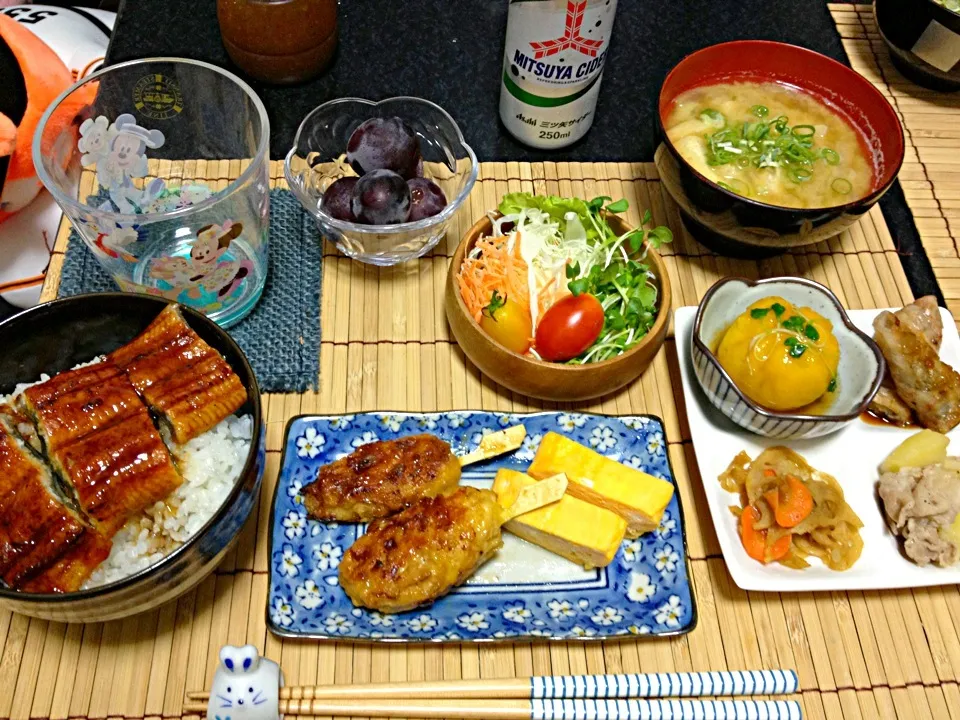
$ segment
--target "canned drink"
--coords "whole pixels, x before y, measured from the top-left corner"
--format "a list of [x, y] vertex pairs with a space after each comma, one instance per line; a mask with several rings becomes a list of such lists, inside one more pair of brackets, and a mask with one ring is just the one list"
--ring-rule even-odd
[[592, 125], [618, 0], [511, 0], [509, 6], [500, 101], [500, 116], [507, 130], [522, 143], [541, 149], [562, 148], [579, 140]]

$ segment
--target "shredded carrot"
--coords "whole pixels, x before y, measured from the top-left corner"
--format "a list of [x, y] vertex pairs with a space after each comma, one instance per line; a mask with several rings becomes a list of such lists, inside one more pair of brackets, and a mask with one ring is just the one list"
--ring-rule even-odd
[[481, 251], [477, 257], [466, 257], [456, 277], [460, 292], [469, 312], [478, 323], [481, 319], [483, 308], [489, 304], [494, 290], [498, 291], [519, 305], [528, 315], [530, 310], [526, 263], [520, 254], [520, 239], [518, 233], [511, 253], [507, 251], [508, 237], [484, 237], [477, 241], [476, 246]]

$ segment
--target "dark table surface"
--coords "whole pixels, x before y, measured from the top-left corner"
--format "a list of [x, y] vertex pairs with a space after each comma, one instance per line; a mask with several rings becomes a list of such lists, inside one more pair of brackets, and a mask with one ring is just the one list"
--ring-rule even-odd
[[[498, 102], [508, 0], [341, 0], [339, 13], [340, 45], [332, 68], [322, 76], [299, 87], [283, 88], [251, 82], [266, 104], [270, 116], [273, 158], [284, 158], [302, 118], [317, 105], [336, 97], [353, 96], [374, 99], [410, 94], [432, 100], [450, 112], [481, 160], [531, 160], [622, 161], [651, 160], [656, 146], [654, 112], [659, 88], [667, 72], [686, 54], [710, 44], [744, 38], [779, 40], [805, 46], [841, 60], [846, 56], [824, 0], [739, 0], [733, 4], [710, 0], [620, 0], [594, 126], [578, 145], [554, 151], [537, 151], [515, 142], [498, 121]], [[193, 58], [234, 69], [220, 41], [215, 0], [128, 0], [122, 7], [108, 55], [109, 63], [160, 54]]]
[[[734, 3], [718, 3], [714, 0], [620, 0], [594, 126], [582, 141], [563, 150], [536, 151], [513, 140], [499, 123], [497, 101], [508, 0], [340, 0], [340, 46], [331, 69], [320, 78], [297, 87], [272, 87], [253, 82], [271, 117], [271, 156], [281, 159], [289, 148], [300, 120], [316, 105], [335, 97], [356, 96], [374, 99], [406, 94], [424, 97], [441, 105], [455, 118], [480, 160], [651, 161], [656, 145], [654, 114], [659, 87], [668, 70], [688, 53], [712, 43], [747, 38], [779, 40], [805, 46], [846, 62], [844, 51], [824, 0], [740, 0]], [[121, 7], [107, 59], [111, 62], [160, 55], [195, 58], [233, 69], [220, 40], [215, 0], [127, 0]], [[885, 216], [903, 253], [904, 268], [916, 294], [940, 293], [898, 185], [881, 201]]]

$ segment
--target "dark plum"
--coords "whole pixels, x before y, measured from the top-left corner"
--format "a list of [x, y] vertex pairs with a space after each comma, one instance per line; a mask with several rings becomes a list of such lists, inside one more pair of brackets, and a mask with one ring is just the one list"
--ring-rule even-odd
[[353, 190], [352, 205], [353, 213], [358, 222], [380, 225], [406, 222], [410, 210], [411, 198], [410, 191], [405, 180], [395, 172], [381, 169], [368, 172], [358, 180]]
[[414, 178], [407, 181], [411, 198], [410, 210], [408, 220], [413, 221], [419, 220], [436, 215], [446, 206], [447, 200], [441, 188], [431, 181], [425, 178]]
[[385, 169], [398, 173], [405, 179], [416, 177], [420, 154], [419, 141], [412, 128], [398, 117], [389, 118], [372, 118], [362, 123], [352, 134], [348, 142], [346, 152], [347, 160], [359, 176], [374, 170]]
[[338, 219], [353, 222], [355, 218], [352, 208], [352, 200], [354, 188], [358, 181], [357, 177], [344, 177], [337, 180], [328, 187], [322, 196], [322, 209], [331, 216]]

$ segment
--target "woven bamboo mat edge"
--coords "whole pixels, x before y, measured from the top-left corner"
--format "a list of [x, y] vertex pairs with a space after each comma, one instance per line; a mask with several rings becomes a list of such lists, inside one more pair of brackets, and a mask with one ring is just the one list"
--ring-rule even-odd
[[[261, 502], [238, 547], [211, 578], [175, 603], [136, 619], [82, 627], [31, 620], [0, 611], [0, 689], [0, 718], [108, 718], [179, 717], [184, 690], [207, 687], [219, 644], [251, 642], [282, 663], [289, 683], [485, 677], [576, 672], [663, 671], [786, 666], [798, 669], [806, 718], [945, 717], [960, 705], [960, 592], [954, 587], [892, 592], [779, 595], [744, 593], [731, 582], [720, 554], [693, 457], [679, 386], [675, 341], [671, 338], [648, 372], [627, 390], [583, 407], [613, 414], [652, 412], [664, 418], [669, 450], [683, 502], [700, 626], [688, 636], [666, 640], [627, 641], [597, 645], [525, 643], [503, 646], [396, 647], [280, 641], [266, 632], [263, 611], [267, 597], [266, 513], [276, 480], [284, 424], [291, 415], [402, 408], [423, 411], [462, 408], [523, 411], [552, 407], [506, 392], [478, 374], [448, 338], [440, 300], [449, 256], [462, 231], [503, 193], [512, 190], [628, 197], [634, 221], [646, 206], [678, 236], [666, 259], [680, 305], [694, 304], [716, 278], [731, 274], [758, 276], [799, 273], [830, 285], [850, 308], [896, 305], [910, 300], [910, 289], [878, 208], [841, 237], [808, 250], [757, 263], [720, 258], [700, 249], [683, 230], [672, 202], [663, 195], [652, 164], [606, 163], [483, 163], [479, 183], [446, 242], [433, 256], [403, 269], [377, 270], [349, 262], [327, 246], [324, 267], [324, 332], [321, 353], [321, 389], [313, 394], [265, 396], [269, 454]], [[239, 163], [213, 167], [207, 175], [224, 184], [239, 173]], [[45, 295], [53, 297], [60, 265], [52, 264]], [[61, 261], [67, 234], [61, 230], [55, 250]], [[282, 168], [271, 166], [273, 184], [282, 184]], [[158, 174], [177, 173], [177, 167], [160, 168]]]
[[960, 130], [957, 126], [957, 117], [960, 112], [960, 96], [924, 89], [904, 78], [891, 62], [888, 50], [876, 26], [872, 5], [864, 4], [830, 4], [829, 7], [853, 67], [872, 82], [890, 101], [904, 126], [907, 151], [900, 179], [904, 194], [915, 220], [920, 237], [948, 307], [955, 317], [960, 317], [960, 246], [956, 240], [960, 222]]
[[[693, 576], [701, 616], [699, 628], [684, 638], [592, 646], [527, 643], [494, 648], [469, 646], [406, 648], [281, 642], [265, 632], [262, 609], [266, 600], [266, 558], [263, 543], [267, 519], [263, 510], [244, 532], [240, 547], [210, 579], [176, 603], [138, 619], [76, 628], [0, 614], [4, 650], [0, 660], [0, 687], [15, 688], [5, 700], [0, 694], [0, 717], [27, 718], [178, 716], [184, 688], [205, 687], [215, 665], [212, 650], [225, 641], [254, 643], [282, 662], [290, 682], [333, 682], [550, 673], [791, 666], [800, 672], [807, 717], [914, 717], [929, 717], [960, 700], [960, 595], [955, 588], [911, 592], [781, 596], [745, 593], [733, 586], [722, 561], [703, 497], [681, 402], [674, 397], [679, 380], [673, 339], [647, 374], [624, 393], [596, 402], [588, 408], [610, 413], [653, 412], [664, 417], [669, 448], [684, 502]], [[479, 375], [448, 340], [439, 300], [450, 250], [458, 231], [435, 256], [418, 264], [416, 273], [372, 270], [344, 260], [327, 248], [323, 302], [333, 320], [324, 330], [321, 389], [316, 394], [266, 396], [269, 460], [261, 508], [265, 508], [274, 486], [284, 423], [293, 414], [400, 408], [429, 410], [466, 407], [507, 410], [539, 409], [541, 405], [503, 391]], [[805, 274], [833, 287], [849, 307], [892, 305], [908, 301], [910, 292], [879, 210], [827, 246], [758, 263], [734, 261], [704, 253], [683, 233], [671, 202], [661, 194], [653, 165], [488, 163], [456, 230], [463, 230], [503, 192], [522, 189], [561, 193], [625, 195], [636, 212], [647, 205], [679, 235], [668, 265], [681, 304], [693, 304], [717, 276], [735, 273], [748, 275]], [[422, 318], [417, 329], [394, 314], [372, 320], [360, 308], [383, 305], [397, 299], [406, 315]], [[918, 631], [921, 641], [897, 646], [908, 630]], [[55, 293], [54, 266], [46, 293]], [[62, 254], [65, 237], [61, 232], [56, 251]], [[271, 175], [280, 182], [280, 169], [274, 164]]]

